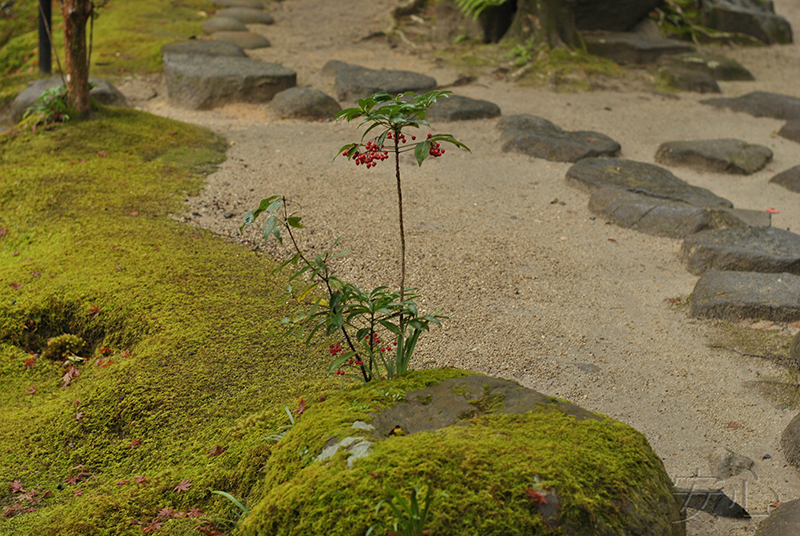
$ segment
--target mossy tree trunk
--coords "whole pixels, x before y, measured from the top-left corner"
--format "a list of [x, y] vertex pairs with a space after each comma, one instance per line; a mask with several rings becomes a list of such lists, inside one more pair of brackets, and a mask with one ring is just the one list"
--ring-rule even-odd
[[86, 25], [92, 13], [93, 5], [91, 0], [61, 0], [61, 10], [65, 27], [65, 66], [68, 104], [76, 109], [79, 117], [88, 117], [90, 110], [86, 33]]
[[534, 45], [544, 43], [553, 48], [572, 48], [581, 45], [581, 40], [575, 25], [575, 14], [576, 0], [517, 0], [517, 8], [511, 26], [505, 35], [505, 39], [513, 39], [525, 44], [532, 41]]

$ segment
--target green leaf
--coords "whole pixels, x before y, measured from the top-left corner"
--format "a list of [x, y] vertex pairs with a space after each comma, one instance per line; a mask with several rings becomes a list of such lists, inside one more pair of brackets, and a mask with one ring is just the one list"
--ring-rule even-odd
[[414, 153], [419, 166], [421, 166], [425, 159], [429, 156], [429, 152], [431, 147], [430, 141], [423, 141], [425, 142], [418, 143], [415, 148]]
[[295, 228], [302, 229], [305, 227], [304, 226], [300, 224], [301, 218], [302, 217], [296, 216], [292, 216], [288, 218], [287, 219], [287, 224], [292, 227]]

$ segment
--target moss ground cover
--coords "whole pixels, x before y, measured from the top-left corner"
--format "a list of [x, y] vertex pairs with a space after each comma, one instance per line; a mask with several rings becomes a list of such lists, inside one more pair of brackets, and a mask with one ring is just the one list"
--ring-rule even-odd
[[[91, 75], [114, 81], [128, 75], [140, 75], [161, 71], [160, 49], [164, 44], [201, 34], [200, 26], [207, 13], [213, 13], [216, 8], [207, 0], [157, 0], [113, 1], [98, 11], [100, 15], [95, 22], [91, 71]], [[0, 108], [8, 104], [31, 79], [42, 77], [38, 72], [37, 0], [17, 0], [9, 4], [0, 14], [0, 75]], [[53, 2], [53, 36], [63, 66], [63, 25], [58, 2]], [[52, 61], [53, 72], [58, 73], [55, 56]]]
[[[139, 112], [104, 108], [90, 121], [60, 125], [45, 132], [3, 137], [0, 148], [0, 265], [0, 511], [21, 503], [8, 485], [16, 480], [42, 500], [32, 512], [0, 517], [0, 534], [139, 534], [161, 508], [198, 508], [221, 519], [231, 516], [231, 504], [209, 491], [219, 488], [246, 499], [273, 445], [263, 438], [285, 421], [282, 406], [296, 407], [298, 398], [326, 390], [319, 376], [324, 367], [298, 346], [274, 336], [281, 315], [271, 264], [236, 246], [174, 221], [169, 215], [180, 211], [183, 196], [200, 188], [202, 175], [223, 159], [224, 143], [206, 130]], [[65, 368], [58, 362], [30, 355], [43, 351], [48, 338], [71, 333], [86, 340], [79, 375], [63, 388]], [[194, 529], [193, 520], [181, 519], [164, 524], [161, 535]], [[193, 484], [185, 492], [173, 491], [184, 478]], [[208, 456], [218, 445], [226, 450], [217, 456]], [[74, 485], [67, 481], [85, 472]]]

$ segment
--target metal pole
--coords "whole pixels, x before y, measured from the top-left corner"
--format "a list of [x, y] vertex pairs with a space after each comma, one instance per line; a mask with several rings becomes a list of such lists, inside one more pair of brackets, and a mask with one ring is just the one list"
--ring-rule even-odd
[[48, 28], [52, 27], [51, 21], [52, 19], [52, 0], [38, 0], [40, 5], [39, 16], [39, 68], [40, 72], [48, 74], [52, 73], [51, 58], [51, 45]]

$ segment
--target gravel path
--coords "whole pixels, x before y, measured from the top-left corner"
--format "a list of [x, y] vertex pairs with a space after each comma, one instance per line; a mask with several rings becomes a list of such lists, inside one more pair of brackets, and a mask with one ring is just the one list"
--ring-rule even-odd
[[[570, 166], [501, 152], [494, 120], [434, 124], [435, 132], [450, 132], [471, 147], [472, 154], [454, 149], [418, 168], [409, 155], [402, 159], [408, 252], [408, 285], [419, 287], [426, 310], [440, 309], [450, 318], [420, 343], [417, 366], [451, 365], [516, 380], [526, 386], [567, 399], [626, 422], [645, 434], [680, 487], [690, 487], [693, 475], [708, 475], [708, 455], [722, 446], [756, 460], [755, 472], [718, 483], [728, 495], [741, 501], [743, 485], [747, 487], [747, 505], [756, 522], [724, 520], [699, 513], [688, 522], [689, 535], [750, 535], [772, 501], [800, 498], [800, 481], [779, 450], [780, 434], [795, 413], [760, 395], [751, 382], [783, 375], [771, 362], [708, 347], [722, 329], [711, 322], [693, 320], [665, 299], [688, 296], [697, 280], [678, 261], [679, 240], [648, 236], [611, 225], [587, 211], [588, 194], [567, 186], [563, 177]], [[273, 120], [266, 105], [230, 105], [210, 112], [189, 112], [172, 108], [159, 98], [142, 105], [148, 111], [208, 126], [231, 141], [229, 157], [201, 195], [190, 199], [189, 221], [236, 240], [242, 215], [267, 195], [282, 194], [300, 203], [309, 229], [302, 239], [319, 252], [342, 234], [341, 248], [354, 252], [341, 261], [340, 274], [365, 286], [394, 283], [398, 280], [396, 203], [391, 161], [370, 170], [331, 158], [338, 147], [361, 136], [353, 125]], [[625, 158], [651, 163], [658, 144], [671, 140], [734, 137], [769, 146], [776, 156], [767, 169], [746, 178], [673, 169], [679, 177], [731, 200], [739, 209], [778, 209], [772, 224], [800, 232], [800, 197], [767, 182], [773, 175], [800, 163], [800, 145], [773, 135], [783, 123], [699, 105], [700, 95], [681, 94], [680, 99], [634, 91], [559, 94], [543, 89], [522, 88], [486, 75], [457, 93], [498, 103], [504, 114], [529, 113], [542, 116], [568, 130], [597, 130], [621, 142]], [[273, 48], [251, 52], [253, 58], [279, 62], [298, 71], [298, 85], [329, 90], [315, 72], [330, 58], [369, 66], [413, 70], [434, 76], [442, 85], [458, 78], [459, 70], [360, 37], [385, 27], [390, 0], [363, 3], [356, 20], [325, 0], [290, 0], [274, 6], [275, 26], [255, 28], [272, 40]], [[800, 77], [800, 45], [729, 51], [753, 71], [758, 81], [721, 83], [725, 97], [763, 89], [798, 96], [796, 82]], [[776, 9], [800, 29], [800, 7], [792, 0], [775, 0]], [[762, 327], [793, 334], [797, 328], [761, 323]], [[714, 480], [695, 480], [698, 488], [709, 487]]]

